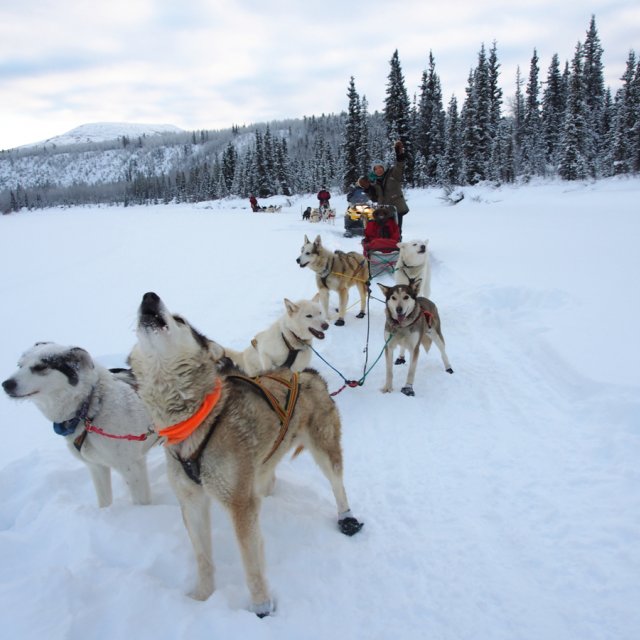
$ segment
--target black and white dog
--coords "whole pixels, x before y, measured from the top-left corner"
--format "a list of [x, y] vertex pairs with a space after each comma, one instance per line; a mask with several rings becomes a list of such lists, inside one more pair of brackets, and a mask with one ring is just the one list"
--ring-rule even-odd
[[53, 424], [54, 433], [64, 437], [70, 451], [87, 465], [91, 474], [100, 508], [112, 504], [111, 468], [121, 474], [129, 488], [133, 502], [137, 504], [149, 504], [151, 500], [145, 455], [158, 438], [153, 431], [151, 421], [144, 405], [134, 389], [135, 380], [130, 371], [125, 369], [108, 370], [95, 362], [85, 349], [46, 342], [36, 344], [22, 355], [18, 363], [18, 370], [1, 385], [10, 398], [31, 400]]

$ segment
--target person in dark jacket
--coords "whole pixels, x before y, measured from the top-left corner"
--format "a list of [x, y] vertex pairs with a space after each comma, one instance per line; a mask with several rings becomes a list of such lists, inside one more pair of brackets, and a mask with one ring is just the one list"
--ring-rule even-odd
[[249, 199], [251, 208], [253, 212], [257, 212], [262, 210], [262, 208], [258, 204], [257, 198], [252, 194]]
[[329, 208], [329, 203], [331, 196], [330, 192], [327, 189], [323, 188], [318, 192], [317, 197], [319, 201], [319, 206], [322, 210], [322, 208]]
[[394, 165], [386, 169], [384, 163], [380, 160], [375, 160], [372, 166], [372, 172], [368, 177], [364, 176], [358, 179], [357, 184], [366, 191], [372, 201], [382, 205], [395, 205], [398, 217], [398, 225], [401, 235], [403, 218], [409, 211], [402, 189], [403, 178], [406, 156], [403, 143], [398, 140], [394, 146], [396, 161]]
[[364, 254], [367, 258], [370, 251], [377, 251], [386, 253], [397, 250], [397, 244], [400, 240], [400, 229], [394, 218], [392, 211], [388, 208], [380, 207], [373, 211], [373, 219], [367, 222], [364, 233], [364, 237], [362, 242]]

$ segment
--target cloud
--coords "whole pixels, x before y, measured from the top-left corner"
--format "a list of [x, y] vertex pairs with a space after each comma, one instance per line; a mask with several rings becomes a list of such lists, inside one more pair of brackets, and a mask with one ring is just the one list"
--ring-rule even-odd
[[325, 113], [337, 113], [346, 108], [349, 77], [354, 76], [359, 94], [367, 96], [371, 111], [383, 108], [390, 58], [397, 48], [410, 96], [417, 91], [432, 50], [446, 103], [454, 93], [461, 105], [470, 69], [476, 65], [480, 44], [497, 43], [504, 95], [513, 94], [517, 65], [526, 78], [534, 46], [540, 58], [540, 75], [543, 79], [554, 52], [563, 61], [572, 57], [577, 40], [583, 40], [593, 11], [596, 15], [608, 82], [617, 87], [630, 48], [638, 49], [640, 10], [633, 1], [594, 0], [589, 8], [547, 0], [524, 1], [486, 0], [482, 3], [452, 0], [436, 8], [422, 0], [323, 1], [321, 7], [291, 0], [239, 0], [216, 4], [208, 0], [112, 0], [108, 3], [88, 3], [84, 0], [25, 0], [0, 7], [0, 115], [4, 124], [0, 137], [0, 148], [34, 141], [47, 126], [46, 138], [83, 123], [111, 119], [172, 123], [185, 128], [221, 128], [237, 124]]

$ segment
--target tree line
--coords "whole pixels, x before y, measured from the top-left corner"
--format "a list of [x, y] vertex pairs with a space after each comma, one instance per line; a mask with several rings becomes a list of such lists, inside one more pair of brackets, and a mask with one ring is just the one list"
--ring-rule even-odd
[[[429, 52], [427, 68], [423, 71], [418, 92], [410, 99], [397, 49], [391, 57], [383, 110], [370, 113], [366, 96], [359, 96], [353, 76], [348, 82], [346, 110], [338, 115], [325, 115], [215, 132], [196, 132], [164, 138], [160, 149], [179, 146], [180, 152], [171, 155], [173, 165], [167, 168], [167, 155], [160, 152], [157, 139], [120, 140], [119, 153], [130, 154], [120, 179], [103, 182], [79, 181], [68, 187], [49, 182], [36, 186], [17, 185], [0, 193], [0, 206], [4, 211], [63, 204], [192, 202], [236, 196], [310, 193], [323, 187], [347, 191], [361, 175], [368, 173], [373, 157], [391, 161], [389, 154], [394, 140], [403, 140], [408, 157], [405, 179], [410, 187], [473, 185], [483, 181], [507, 183], [539, 176], [578, 181], [640, 172], [640, 63], [632, 49], [629, 53], [620, 88], [613, 94], [604, 83], [603, 50], [593, 16], [583, 42], [577, 42], [572, 59], [561, 65], [558, 54], [553, 55], [543, 80], [538, 55], [534, 48], [526, 78], [518, 68], [513, 99], [505, 106], [499, 82], [500, 65], [495, 41], [488, 51], [482, 43], [475, 68], [471, 69], [461, 106], [453, 95], [445, 106], [434, 54]], [[104, 146], [95, 153], [106, 154]]]

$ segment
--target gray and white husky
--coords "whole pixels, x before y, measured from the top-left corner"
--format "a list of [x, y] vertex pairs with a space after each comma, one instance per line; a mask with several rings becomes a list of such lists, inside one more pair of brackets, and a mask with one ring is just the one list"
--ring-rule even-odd
[[312, 353], [311, 348], [313, 339], [323, 340], [325, 336], [324, 332], [329, 328], [324, 311], [318, 302], [319, 294], [311, 300], [302, 300], [294, 303], [284, 298], [285, 313], [267, 329], [255, 335], [248, 348], [241, 352], [225, 348], [225, 355], [250, 376], [254, 376], [273, 369], [283, 367], [296, 371], [301, 371], [309, 365]]
[[338, 529], [346, 535], [356, 534], [363, 525], [351, 515], [342, 478], [341, 423], [337, 408], [322, 377], [310, 368], [296, 374], [287, 369], [276, 370], [260, 378], [251, 378], [227, 367], [223, 347], [196, 331], [183, 316], [172, 314], [157, 294], [150, 292], [144, 295], [138, 311], [137, 342], [128, 359], [139, 384], [139, 390], [161, 435], [166, 438], [166, 455], [169, 480], [180, 504], [184, 522], [193, 546], [198, 568], [198, 580], [192, 596], [200, 600], [208, 599], [214, 589], [210, 510], [210, 498], [218, 499], [229, 510], [240, 549], [254, 612], [262, 617], [274, 611], [275, 605], [266, 581], [264, 552], [259, 520], [261, 498], [273, 485], [276, 466], [288, 451], [301, 445], [310, 452], [331, 485], [338, 512]]
[[1, 384], [8, 397], [16, 399], [28, 399], [34, 403], [47, 419], [53, 422], [54, 433], [64, 437], [67, 445], [72, 454], [84, 462], [90, 471], [100, 508], [112, 504], [111, 468], [121, 474], [127, 484], [134, 504], [150, 504], [151, 498], [146, 461], [146, 453], [158, 439], [154, 432], [148, 412], [134, 389], [135, 381], [130, 371], [124, 369], [108, 370], [95, 362], [87, 351], [79, 347], [65, 346], [49, 342], [42, 342], [34, 345], [20, 357], [17, 371]]
[[445, 348], [445, 342], [442, 334], [439, 314], [436, 305], [427, 298], [418, 297], [418, 283], [411, 282], [406, 285], [397, 285], [390, 287], [377, 283], [385, 297], [385, 338], [386, 380], [382, 392], [387, 393], [393, 391], [393, 352], [396, 346], [408, 350], [410, 354], [410, 364], [405, 385], [400, 391], [407, 396], [414, 396], [413, 385], [421, 344], [427, 353], [433, 341], [439, 349], [447, 373], [453, 373]]

